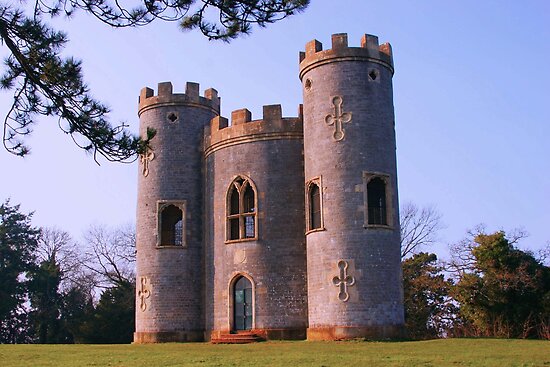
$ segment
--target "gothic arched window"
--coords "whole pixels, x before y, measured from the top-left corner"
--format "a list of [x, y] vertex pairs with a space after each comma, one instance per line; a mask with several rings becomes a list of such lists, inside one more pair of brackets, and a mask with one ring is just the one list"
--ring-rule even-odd
[[169, 202], [163, 201], [158, 203], [158, 246], [185, 246], [184, 223], [185, 203], [181, 202]]
[[227, 235], [226, 237], [227, 241], [242, 240], [250, 240], [257, 239], [257, 217], [256, 219], [257, 208], [256, 191], [253, 184], [250, 179], [239, 176], [230, 185], [227, 196]]
[[389, 181], [389, 176], [380, 174], [375, 174], [365, 173], [366, 185], [366, 224], [368, 226], [392, 226], [391, 200], [391, 193]]
[[323, 229], [322, 200], [321, 189], [321, 183], [320, 178], [316, 178], [309, 181], [306, 185], [306, 232], [312, 231], [319, 230]]

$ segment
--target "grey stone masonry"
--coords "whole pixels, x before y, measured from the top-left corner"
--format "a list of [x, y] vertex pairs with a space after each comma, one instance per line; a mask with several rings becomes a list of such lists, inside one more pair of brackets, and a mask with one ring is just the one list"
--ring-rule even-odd
[[[395, 142], [392, 85], [393, 67], [389, 45], [379, 46], [377, 37], [364, 35], [360, 48], [348, 47], [346, 34], [334, 34], [332, 38], [332, 48], [323, 52], [321, 43], [315, 40], [308, 43], [300, 64], [300, 75], [303, 85], [304, 107], [304, 137], [305, 181], [320, 176], [322, 184], [321, 193], [324, 230], [312, 232], [307, 235], [309, 322], [308, 339], [324, 339], [379, 336], [384, 337], [398, 336], [404, 321], [402, 298]], [[366, 179], [370, 173], [387, 178], [390, 219], [386, 225], [370, 226], [366, 223]], [[337, 263], [343, 259], [348, 265], [347, 271], [353, 278], [353, 284], [346, 288], [350, 299], [341, 301], [334, 277], [341, 273]]]
[[303, 89], [303, 102], [296, 117], [283, 117], [280, 104], [264, 106], [262, 119], [253, 120], [248, 109], [233, 110], [230, 119], [220, 116], [220, 99], [216, 90], [208, 88], [201, 96], [198, 83], [187, 83], [185, 93], [173, 93], [172, 83], [159, 83], [156, 95], [150, 87], [142, 89], [139, 99], [140, 135], [145, 136], [149, 127], [157, 131], [149, 150], [140, 156], [137, 215], [136, 343], [144, 343], [219, 340], [228, 334], [244, 331], [265, 339], [294, 339], [331, 340], [360, 338], [381, 339], [402, 337], [404, 320], [400, 255], [398, 199], [392, 80], [394, 70], [391, 46], [387, 44], [380, 45], [376, 36], [364, 35], [359, 47], [348, 47], [347, 34], [334, 34], [331, 49], [324, 50], [320, 42], [312, 40], [300, 54], [300, 78]]
[[[263, 120], [251, 121], [251, 113], [247, 110], [233, 111], [231, 127], [223, 118], [214, 119], [205, 143], [206, 161], [206, 190], [209, 194], [205, 199], [206, 268], [211, 270], [206, 272], [206, 297], [207, 333], [214, 337], [230, 331], [234, 322], [233, 317], [231, 283], [239, 276], [247, 276], [253, 284], [253, 331], [267, 338], [304, 338], [307, 324], [306, 262], [304, 228], [304, 212], [302, 118], [282, 118], [280, 105], [264, 106]], [[232, 183], [236, 177], [246, 178], [255, 186], [257, 200], [257, 227], [256, 240], [227, 240], [227, 195]]]
[[[199, 96], [199, 84], [187, 83], [186, 94], [173, 94], [171, 83], [159, 83], [157, 96], [148, 88], [143, 89], [139, 100], [140, 132], [144, 136], [147, 128], [154, 128], [157, 134], [152, 141], [152, 154], [142, 160], [148, 164], [148, 173], [144, 175], [142, 162], [138, 182], [137, 233], [137, 269], [138, 285], [144, 277], [150, 294], [145, 301], [147, 307], [143, 310], [139, 293], [137, 299], [135, 342], [202, 340], [204, 327], [202, 279], [203, 275], [202, 194], [202, 153], [200, 149], [204, 128], [219, 111], [219, 99], [215, 90], [207, 90], [204, 97]], [[183, 240], [181, 245], [165, 246], [159, 240], [159, 203], [175, 203], [183, 206]]]

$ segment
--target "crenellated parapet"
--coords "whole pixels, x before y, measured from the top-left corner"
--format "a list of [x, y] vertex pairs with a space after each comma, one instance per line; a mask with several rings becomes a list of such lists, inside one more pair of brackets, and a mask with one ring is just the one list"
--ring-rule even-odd
[[172, 82], [163, 82], [158, 84], [158, 90], [156, 96], [153, 89], [146, 87], [141, 90], [138, 103], [139, 102], [138, 115], [140, 115], [146, 110], [154, 107], [182, 105], [192, 106], [202, 108], [209, 109], [218, 114], [220, 110], [220, 98], [216, 89], [211, 88], [206, 89], [202, 97], [199, 92], [199, 83], [187, 82], [184, 94], [178, 93], [173, 93]]
[[267, 105], [263, 107], [263, 118], [258, 120], [252, 120], [252, 113], [247, 109], [240, 109], [231, 112], [231, 125], [226, 117], [217, 116], [211, 120], [210, 127], [205, 130], [204, 156], [206, 157], [217, 150], [230, 146], [264, 140], [291, 139], [303, 139], [303, 122], [302, 105], [299, 106], [298, 117], [282, 117], [282, 112], [281, 105]]
[[391, 45], [387, 43], [380, 45], [377, 36], [365, 34], [361, 39], [361, 47], [348, 47], [348, 38], [346, 33], [332, 34], [332, 49], [323, 50], [322, 43], [314, 39], [306, 44], [305, 52], [300, 52], [300, 80], [307, 71], [320, 66], [329, 63], [344, 61], [368, 61], [380, 64], [388, 68], [393, 73], [393, 61]]

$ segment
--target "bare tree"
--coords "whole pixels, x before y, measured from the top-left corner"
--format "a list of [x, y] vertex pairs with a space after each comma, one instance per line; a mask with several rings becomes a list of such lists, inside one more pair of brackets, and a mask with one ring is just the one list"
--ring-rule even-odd
[[475, 237], [486, 232], [486, 226], [483, 224], [479, 224], [468, 231], [464, 238], [457, 242], [449, 245], [451, 256], [450, 261], [446, 263], [446, 270], [453, 274], [455, 278], [460, 277], [466, 273], [474, 272], [475, 268], [475, 257], [472, 252], [473, 248], [478, 245], [474, 242]]
[[56, 263], [59, 264], [62, 275], [62, 286], [75, 279], [81, 271], [81, 259], [78, 250], [78, 246], [69, 233], [58, 228], [54, 227], [45, 227], [40, 229], [40, 235], [36, 253], [38, 262], [49, 262], [55, 259]]
[[407, 202], [401, 205], [400, 213], [401, 241], [401, 258], [403, 259], [413, 254], [418, 253], [421, 248], [429, 246], [435, 243], [438, 239], [437, 234], [444, 227], [442, 223], [442, 215], [432, 206], [419, 208], [415, 203]]
[[37, 262], [51, 262], [53, 259], [59, 265], [61, 272], [60, 290], [65, 293], [77, 289], [88, 297], [94, 298], [95, 289], [99, 281], [99, 276], [89, 270], [87, 256], [81, 245], [72, 238], [68, 232], [55, 227], [45, 227], [40, 229], [40, 236], [36, 253]]
[[133, 282], [135, 277], [135, 229], [132, 225], [128, 225], [113, 229], [103, 225], [94, 225], [83, 235], [87, 246], [84, 265], [91, 273], [96, 286], [102, 288], [106, 288], [128, 282]]
[[[472, 250], [479, 245], [475, 240], [476, 237], [487, 234], [487, 229], [485, 224], [478, 224], [473, 228], [468, 230], [466, 236], [461, 240], [455, 243], [449, 245], [451, 256], [450, 261], [446, 263], [446, 270], [452, 274], [455, 278], [459, 278], [468, 273], [472, 273], [476, 272], [475, 264], [476, 260]], [[528, 237], [528, 233], [522, 228], [517, 228], [507, 232], [507, 239], [510, 244], [516, 244], [521, 240]]]

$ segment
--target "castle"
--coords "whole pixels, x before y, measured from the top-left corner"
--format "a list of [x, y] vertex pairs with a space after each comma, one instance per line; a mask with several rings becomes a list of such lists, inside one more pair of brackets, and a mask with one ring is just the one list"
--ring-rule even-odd
[[386, 339], [402, 336], [404, 319], [400, 257], [400, 242], [392, 81], [394, 71], [391, 47], [388, 43], [379, 45], [377, 36], [363, 35], [360, 47], [348, 47], [347, 34], [334, 34], [331, 49], [325, 50], [317, 39], [309, 42], [300, 54], [299, 75], [303, 89], [303, 102], [296, 117], [282, 117], [280, 105], [264, 106], [262, 120], [253, 120], [248, 109], [233, 111], [229, 120], [219, 115], [220, 99], [215, 89], [208, 89], [200, 96], [198, 83], [187, 83], [185, 94], [172, 93], [172, 83], [159, 83], [156, 96], [151, 88], [142, 89], [139, 100], [140, 133], [144, 136], [148, 127], [156, 130], [151, 149], [141, 156], [138, 182], [136, 328], [134, 339], [136, 343], [215, 340], [227, 334], [248, 331], [265, 339], [291, 339], [332, 340], [358, 338]]

